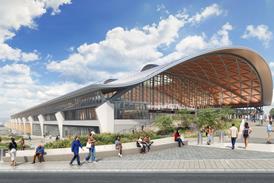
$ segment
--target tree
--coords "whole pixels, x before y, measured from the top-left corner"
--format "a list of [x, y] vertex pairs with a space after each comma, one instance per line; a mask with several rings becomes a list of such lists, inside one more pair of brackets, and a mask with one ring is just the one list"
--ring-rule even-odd
[[193, 122], [194, 124], [195, 116], [196, 115], [189, 113], [191, 112], [186, 109], [182, 109], [178, 111], [176, 117], [174, 117], [178, 120], [180, 120], [180, 127], [188, 128]]
[[269, 113], [269, 114], [273, 119], [274, 115], [274, 108], [272, 108]]
[[170, 132], [172, 131], [174, 127], [172, 118], [169, 116], [165, 116], [166, 115], [162, 116], [158, 116], [155, 120], [154, 124], [162, 131], [166, 132]]
[[214, 128], [215, 129], [221, 129], [226, 126], [226, 123], [231, 121], [232, 120], [228, 117], [235, 112], [234, 111], [234, 110], [228, 107], [223, 107], [225, 108], [213, 109], [215, 108], [210, 108], [202, 109], [198, 110], [197, 117], [197, 125], [200, 129], [206, 126], [210, 126]]
[[197, 115], [197, 125], [199, 129], [200, 129], [205, 126], [210, 126], [214, 128], [215, 128], [216, 124], [217, 124], [218, 114], [215, 109], [211, 108], [205, 108], [207, 109], [202, 109], [198, 110]]

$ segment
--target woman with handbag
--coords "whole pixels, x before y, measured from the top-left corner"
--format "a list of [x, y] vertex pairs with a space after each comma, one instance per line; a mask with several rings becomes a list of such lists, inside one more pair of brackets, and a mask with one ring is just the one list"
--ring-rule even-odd
[[10, 153], [11, 163], [10, 165], [12, 166], [16, 166], [16, 159], [15, 161], [16, 157], [17, 145], [17, 143], [16, 143], [14, 138], [11, 138], [11, 142], [9, 144], [9, 149]]

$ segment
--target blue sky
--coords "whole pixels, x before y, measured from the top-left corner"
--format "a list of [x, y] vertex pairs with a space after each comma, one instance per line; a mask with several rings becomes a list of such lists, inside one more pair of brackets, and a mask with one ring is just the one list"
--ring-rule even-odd
[[13, 113], [92, 83], [100, 82], [106, 79], [119, 77], [138, 70], [147, 63], [155, 63], [160, 64], [208, 49], [227, 46], [245, 46], [257, 51], [267, 60], [273, 70], [274, 68], [273, 36], [274, 26], [274, 1], [268, 0], [238, 1], [234, 0], [226, 1], [219, 1], [143, 0], [134, 1], [128, 0], [15, 0], [0, 0], [1, 4], [0, 11], [0, 72], [1, 76], [0, 83], [0, 118], [6, 118]]

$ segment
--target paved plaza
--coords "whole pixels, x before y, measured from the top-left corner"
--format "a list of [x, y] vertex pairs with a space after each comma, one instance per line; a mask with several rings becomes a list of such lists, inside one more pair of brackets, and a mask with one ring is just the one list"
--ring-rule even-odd
[[[250, 143], [247, 149], [244, 149], [240, 139], [238, 140], [235, 150], [231, 150], [228, 137], [225, 143], [220, 143], [216, 137], [214, 142], [211, 146], [205, 145], [205, 138], [204, 140], [204, 144], [198, 146], [196, 139], [189, 139], [189, 145], [181, 147], [175, 147], [158, 150], [152, 150], [145, 154], [125, 154], [121, 159], [117, 156], [98, 159], [97, 163], [85, 163], [83, 162], [81, 166], [74, 165], [70, 166], [67, 161], [49, 161], [41, 163], [32, 164], [28, 162], [18, 162], [18, 166], [14, 167], [10, 167], [8, 163], [0, 163], [0, 172], [34, 172], [32, 171], [41, 172], [221, 172], [274, 172], [274, 144], [265, 144], [265, 127], [252, 125], [254, 131], [250, 139]], [[85, 156], [81, 155], [81, 159], [83, 160]]]
[[56, 162], [53, 161], [49, 162], [32, 164], [28, 163], [19, 163], [17, 167], [10, 167], [8, 163], [2, 163], [0, 167], [0, 172], [19, 171], [23, 171], [27, 172], [32, 171], [45, 172], [69, 172], [73, 171], [82, 172], [151, 172], [159, 171], [166, 172], [248, 172], [252, 171], [261, 172], [270, 172], [274, 171], [274, 153], [268, 152], [259, 152], [247, 150], [234, 150], [210, 147], [193, 146], [189, 145], [181, 148], [172, 148], [143, 154], [129, 155], [124, 155], [123, 158], [114, 157], [101, 159], [96, 163], [83, 163], [81, 167], [76, 165], [70, 166], [66, 161]]

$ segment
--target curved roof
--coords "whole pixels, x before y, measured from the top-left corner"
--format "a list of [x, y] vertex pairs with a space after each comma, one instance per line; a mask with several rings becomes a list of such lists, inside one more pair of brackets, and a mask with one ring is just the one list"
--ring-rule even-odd
[[[210, 77], [210, 74], [208, 70], [201, 68], [209, 65], [202, 60], [211, 59], [215, 60], [212, 56], [219, 57], [217, 62], [217, 58], [212, 69], [222, 61], [224, 63], [223, 72], [227, 72], [232, 78], [233, 69], [239, 69], [235, 74], [241, 74], [240, 69], [246, 72], [250, 72], [250, 74], [243, 75], [242, 78], [247, 77], [247, 79], [251, 80], [251, 85], [248, 87], [253, 87], [253, 85], [259, 85], [259, 89], [257, 91], [262, 97], [257, 99], [261, 101], [260, 105], [271, 105], [272, 99], [272, 91], [273, 87], [271, 71], [266, 61], [259, 54], [252, 50], [247, 48], [241, 47], [229, 47], [223, 48], [215, 49], [203, 52], [192, 56], [186, 57], [181, 59], [161, 65], [152, 67], [148, 69], [141, 72], [138, 72], [130, 76], [102, 84], [93, 84], [67, 94], [57, 98], [28, 109], [29, 110], [58, 102], [63, 100], [82, 95], [86, 94], [93, 91], [102, 90], [108, 90], [126, 87], [138, 84], [151, 78], [161, 73], [166, 72], [171, 72], [180, 65], [182, 69], [181, 71], [177, 69], [177, 71], [187, 75], [187, 72], [192, 72], [193, 74], [188, 76], [190, 77], [213, 84], [219, 87], [225, 88], [225, 83], [221, 80], [229, 81], [220, 77], [218, 81], [209, 81], [215, 77]], [[233, 67], [232, 69], [229, 69], [229, 60], [238, 59], [238, 58], [247, 65], [241, 65], [241, 63], [238, 63], [238, 68]], [[187, 70], [186, 66], [190, 66], [192, 63], [192, 70]], [[200, 70], [195, 69], [195, 63]], [[245, 67], [249, 67], [250, 71], [246, 70]], [[228, 55], [225, 59], [222, 55]], [[236, 92], [236, 95], [240, 95], [241, 93]], [[199, 65], [196, 63], [203, 63], [203, 64]], [[233, 85], [233, 82], [231, 81], [230, 85]], [[235, 56], [232, 58], [229, 56]], [[247, 84], [243, 82], [243, 85]], [[242, 88], [245, 88], [240, 84]], [[218, 72], [215, 70], [216, 74]], [[228, 73], [229, 70], [231, 73]], [[236, 80], [234, 77], [234, 81]], [[255, 81], [256, 79], [259, 81]]]

